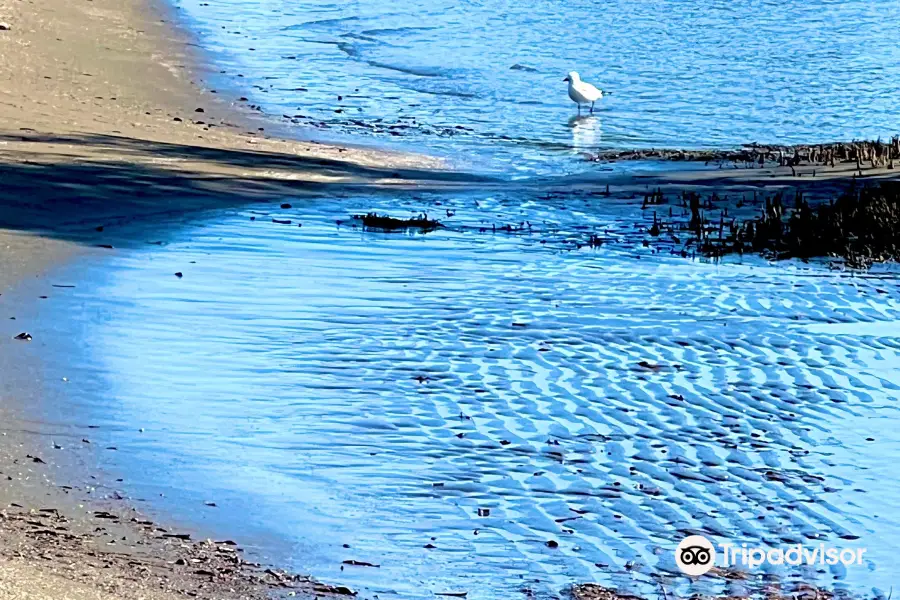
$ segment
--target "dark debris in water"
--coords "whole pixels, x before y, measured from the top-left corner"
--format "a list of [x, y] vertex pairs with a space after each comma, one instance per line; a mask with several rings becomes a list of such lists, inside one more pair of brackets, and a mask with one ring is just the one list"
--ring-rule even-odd
[[877, 262], [900, 260], [900, 182], [884, 182], [876, 186], [853, 186], [832, 202], [813, 207], [798, 192], [795, 197], [793, 210], [786, 210], [783, 197], [779, 196], [767, 203], [760, 217], [744, 224], [737, 230], [730, 241], [739, 251], [748, 246], [755, 251], [770, 253], [781, 258], [806, 258], [833, 256], [845, 259], [849, 266], [865, 267]]
[[371, 229], [375, 229], [385, 231], [396, 231], [412, 229], [418, 229], [422, 231], [432, 231], [444, 226], [438, 220], [430, 219], [424, 213], [413, 218], [401, 219], [371, 212], [364, 215], [354, 215], [353, 219], [361, 221], [364, 227]]
[[839, 142], [824, 144], [786, 146], [751, 144], [735, 150], [717, 149], [695, 150], [667, 149], [606, 150], [588, 156], [589, 160], [596, 162], [611, 162], [633, 160], [658, 160], [704, 162], [730, 162], [738, 166], [751, 167], [755, 166], [762, 167], [773, 164], [791, 167], [807, 164], [818, 164], [834, 167], [836, 163], [854, 162], [860, 167], [864, 166], [894, 168], [895, 161], [900, 160], [900, 135], [884, 143], [880, 140], [868, 141]]
[[[352, 216], [367, 229], [382, 231], [418, 230], [426, 232], [441, 228], [460, 233], [505, 234], [530, 239], [554, 251], [564, 252], [611, 247], [623, 248], [638, 260], [649, 250], [652, 254], [667, 253], [685, 258], [700, 257], [716, 259], [732, 254], [753, 253], [774, 259], [838, 258], [840, 265], [863, 269], [876, 262], [900, 261], [900, 182], [882, 179], [864, 184], [858, 177], [832, 180], [826, 184], [799, 186], [793, 191], [783, 185], [752, 188], [744, 186], [671, 190], [667, 185], [631, 195], [644, 210], [644, 217], [625, 223], [600, 224], [587, 221], [567, 227], [548, 221], [525, 221], [505, 224], [466, 215], [443, 223], [423, 213], [411, 218], [398, 218], [372, 212]], [[794, 154], [779, 156], [784, 160], [846, 161], [851, 159], [889, 167], [900, 154], [900, 136], [888, 143], [870, 142], [794, 147]], [[544, 193], [538, 199], [567, 205], [600, 202], [595, 196], [611, 197], [609, 186], [603, 191], [563, 189]], [[449, 218], [458, 212], [435, 202]]]
[[[835, 199], [825, 202], [809, 202], [799, 190], [790, 196], [780, 192], [753, 202], [759, 205], [758, 214], [741, 220], [728, 216], [728, 206], [719, 209], [718, 219], [710, 218], [708, 211], [723, 200], [713, 195], [705, 201], [694, 191], [682, 194], [682, 204], [691, 212], [687, 228], [694, 237], [689, 241], [702, 256], [714, 257], [752, 252], [776, 259], [840, 258], [850, 268], [866, 268], [875, 262], [900, 261], [900, 182], [882, 182], [874, 185], [851, 184]], [[654, 227], [660, 228], [654, 212]]]

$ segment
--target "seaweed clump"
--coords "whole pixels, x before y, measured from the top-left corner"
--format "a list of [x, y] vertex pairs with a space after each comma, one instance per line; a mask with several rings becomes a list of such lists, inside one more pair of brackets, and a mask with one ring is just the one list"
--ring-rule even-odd
[[877, 262], [900, 260], [900, 182], [883, 182], [876, 186], [853, 186], [830, 203], [811, 206], [800, 193], [796, 195], [793, 208], [788, 215], [781, 195], [767, 201], [760, 217], [744, 222], [719, 249], [727, 251], [743, 251], [747, 249], [781, 258], [808, 258], [832, 256], [844, 258], [850, 266], [865, 267]]
[[362, 222], [363, 226], [370, 229], [375, 229], [385, 231], [394, 231], [412, 229], [418, 229], [422, 231], [433, 231], [443, 226], [438, 220], [430, 219], [424, 213], [412, 218], [404, 219], [394, 218], [387, 215], [379, 215], [373, 211], [364, 215], [354, 215], [353, 218]]
[[895, 136], [888, 141], [874, 140], [786, 146], [758, 144], [749, 144], [737, 149], [703, 149], [695, 150], [673, 149], [658, 149], [608, 150], [589, 155], [588, 159], [594, 162], [611, 162], [627, 160], [661, 160], [691, 162], [728, 162], [747, 167], [762, 167], [773, 164], [784, 167], [793, 167], [803, 165], [820, 165], [834, 167], [836, 163], [856, 163], [857, 168], [868, 167], [894, 169], [895, 160], [900, 160], [900, 136]]

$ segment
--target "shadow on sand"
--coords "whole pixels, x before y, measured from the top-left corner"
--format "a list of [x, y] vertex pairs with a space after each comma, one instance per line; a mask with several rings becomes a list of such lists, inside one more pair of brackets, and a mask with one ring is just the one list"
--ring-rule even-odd
[[425, 168], [396, 168], [361, 165], [350, 161], [263, 151], [213, 148], [151, 141], [109, 135], [49, 135], [0, 133], [0, 227], [86, 242], [99, 227], [123, 221], [191, 213], [196, 211], [286, 198], [317, 197], [363, 190], [372, 194], [448, 188], [489, 180], [469, 174]]
[[[727, 249], [806, 257], [832, 255], [880, 260], [897, 258], [894, 225], [897, 219], [895, 187], [878, 188], [892, 192], [862, 206], [858, 192], [848, 201], [848, 189], [859, 190], [858, 184], [896, 181], [896, 171], [882, 164], [894, 155], [870, 145], [855, 147], [854, 161], [841, 154], [839, 164], [830, 166], [835, 156], [816, 155], [787, 166], [778, 164], [746, 169], [714, 169], [645, 173], [594, 173], [514, 182], [440, 169], [380, 167], [346, 160], [269, 151], [232, 149], [170, 143], [107, 135], [46, 135], [24, 132], [0, 134], [0, 227], [85, 243], [97, 243], [97, 233], [111, 226], [140, 221], [149, 226], [203, 210], [290, 199], [389, 194], [501, 190], [538, 199], [556, 198], [564, 207], [571, 198], [596, 197], [599, 202], [609, 202], [611, 184], [618, 199], [645, 197], [643, 206], [655, 209], [648, 233], [657, 240], [662, 230], [690, 229], [699, 232], [694, 245], [705, 255], [720, 256]], [[696, 197], [682, 224], [670, 206], [668, 223], [657, 220], [666, 198], [681, 198], [684, 210], [688, 208], [685, 196]], [[804, 200], [794, 211], [774, 210], [768, 203], [795, 196]], [[836, 198], [843, 198], [841, 214], [825, 215]], [[685, 255], [690, 251], [677, 240], [673, 251]], [[861, 155], [872, 164], [866, 170]], [[855, 240], [866, 239], [862, 247]]]

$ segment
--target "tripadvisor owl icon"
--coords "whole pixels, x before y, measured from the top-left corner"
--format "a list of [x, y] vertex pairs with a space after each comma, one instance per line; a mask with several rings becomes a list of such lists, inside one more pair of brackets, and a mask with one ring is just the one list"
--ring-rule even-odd
[[705, 537], [698, 535], [693, 535], [685, 538], [678, 545], [675, 551], [676, 563], [682, 572], [690, 576], [701, 576], [711, 570], [715, 562], [715, 550], [713, 544]]

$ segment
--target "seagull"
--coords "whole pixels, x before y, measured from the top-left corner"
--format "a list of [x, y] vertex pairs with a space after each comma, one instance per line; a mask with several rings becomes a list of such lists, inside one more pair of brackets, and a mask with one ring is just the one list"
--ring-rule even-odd
[[579, 111], [582, 103], [591, 103], [590, 113], [593, 113], [594, 103], [603, 97], [603, 92], [593, 85], [583, 82], [577, 72], [571, 71], [563, 81], [568, 82], [568, 94], [571, 100], [577, 103]]

